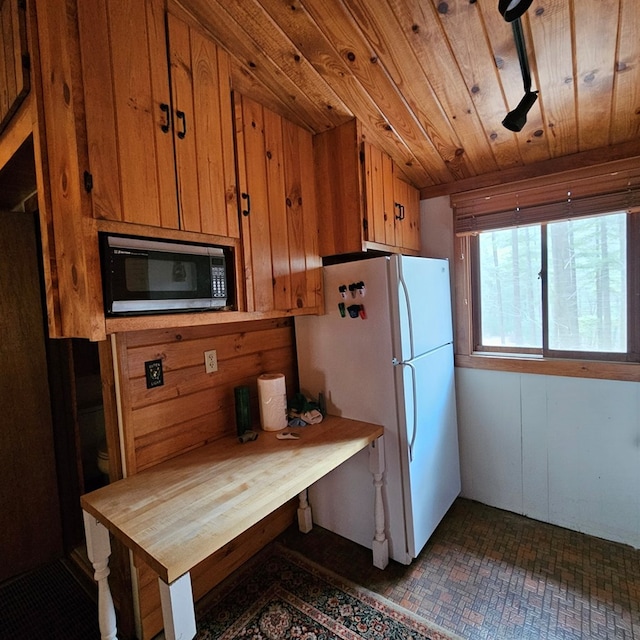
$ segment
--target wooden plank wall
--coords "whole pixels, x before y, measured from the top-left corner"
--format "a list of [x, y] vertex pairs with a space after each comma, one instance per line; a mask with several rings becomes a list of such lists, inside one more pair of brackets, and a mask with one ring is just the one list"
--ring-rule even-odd
[[[297, 371], [294, 347], [293, 321], [289, 318], [270, 320], [124, 333], [116, 335], [116, 357], [118, 362], [125, 456], [126, 475], [130, 475], [194, 448], [235, 432], [234, 386], [249, 385], [251, 393], [254, 428], [260, 428], [257, 398], [257, 378], [261, 373], [278, 371], [285, 374], [288, 394], [292, 395], [298, 390]], [[162, 360], [164, 379], [164, 386], [147, 389], [144, 362]], [[217, 350], [218, 371], [210, 375], [205, 372], [204, 351]]]
[[[259, 431], [259, 413], [257, 395], [257, 377], [263, 373], [275, 371], [285, 373], [288, 397], [298, 391], [293, 320], [289, 317], [261, 321], [153, 330], [115, 334], [114, 339], [122, 419], [126, 474], [131, 475], [187, 451], [236, 432], [235, 419], [234, 386], [249, 385], [251, 392], [252, 422]], [[223, 548], [192, 571], [194, 597], [198, 599], [292, 523], [297, 505], [292, 501]], [[154, 637], [162, 628], [158, 586], [153, 572], [137, 559], [141, 622], [143, 639]], [[162, 359], [164, 386], [147, 389], [144, 362]], [[204, 364], [204, 351], [217, 350], [218, 372], [206, 374]]]

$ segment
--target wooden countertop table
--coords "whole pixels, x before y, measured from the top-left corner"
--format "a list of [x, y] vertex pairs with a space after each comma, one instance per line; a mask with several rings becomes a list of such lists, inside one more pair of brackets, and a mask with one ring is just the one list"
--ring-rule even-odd
[[286, 430], [300, 433], [299, 440], [278, 440], [276, 432], [260, 432], [257, 440], [242, 444], [235, 438], [226, 438], [181, 455], [166, 462], [82, 496], [88, 555], [93, 564], [99, 592], [99, 618], [102, 640], [116, 640], [115, 613], [107, 581], [110, 550], [109, 532], [142, 557], [159, 577], [165, 635], [168, 640], [193, 638], [196, 632], [190, 577], [189, 573], [192, 568], [293, 497], [299, 496], [298, 522], [302, 532], [311, 530], [311, 512], [306, 493], [308, 487], [364, 448], [370, 446], [370, 463], [375, 491], [376, 530], [373, 537], [374, 564], [382, 569], [388, 562], [387, 543], [384, 532], [384, 516], [381, 490], [384, 467], [383, 446], [376, 441], [384, 432], [381, 426], [328, 415], [320, 424]]

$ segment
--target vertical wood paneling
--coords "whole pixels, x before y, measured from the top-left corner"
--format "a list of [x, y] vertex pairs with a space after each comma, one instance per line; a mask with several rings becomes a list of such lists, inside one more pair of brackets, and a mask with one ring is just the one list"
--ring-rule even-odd
[[263, 153], [265, 160], [268, 195], [268, 211], [271, 245], [271, 251], [273, 298], [274, 307], [278, 309], [291, 309], [289, 254], [284, 169], [283, 161], [284, 155], [282, 123], [281, 117], [266, 108], [263, 112], [265, 149]]
[[26, 21], [25, 8], [16, 0], [5, 0], [0, 6], [0, 131], [2, 131], [21, 104], [30, 89], [30, 78], [28, 69], [23, 63], [23, 55], [27, 53]]
[[[297, 392], [297, 376], [293, 346], [293, 326], [291, 320], [272, 320], [259, 322], [183, 329], [172, 331], [149, 331], [116, 335], [119, 373], [119, 385], [128, 476], [136, 472], [217, 438], [235, 433], [234, 397], [233, 388], [238, 385], [249, 384], [251, 391], [254, 426], [259, 427], [256, 376], [268, 371], [281, 371], [286, 375], [288, 395]], [[144, 362], [161, 358], [163, 364], [164, 386], [146, 389]], [[217, 350], [219, 370], [211, 375], [204, 372], [204, 350]]]
[[573, 81], [573, 70], [574, 58], [570, 33], [570, 8], [566, 2], [552, 2], [548, 3], [537, 0], [532, 6], [528, 19], [532, 43], [535, 49], [536, 74], [538, 82], [535, 88], [540, 90], [538, 101], [544, 110], [547, 125], [552, 128], [553, 134], [545, 136], [550, 149], [551, 156], [556, 157], [575, 153], [578, 149], [577, 130], [577, 118], [575, 98], [576, 85]]
[[119, 152], [119, 176], [122, 192], [122, 220], [172, 228], [178, 227], [173, 148], [170, 134], [162, 132], [160, 127], [165, 117], [160, 110], [160, 103], [170, 104], [164, 16], [161, 1], [151, 0], [144, 3], [138, 1], [108, 6], [109, 13], [114, 94]]
[[286, 217], [286, 230], [288, 242], [289, 277], [290, 283], [289, 309], [316, 307], [320, 305], [320, 275], [321, 262], [318, 251], [318, 218], [313, 157], [313, 143], [311, 134], [290, 122], [283, 120], [282, 124]]
[[[580, 0], [579, 7], [574, 13], [576, 70], [579, 147], [581, 151], [606, 146], [610, 139], [614, 72], [616, 65], [616, 52], [619, 0]], [[598, 42], [597, 48], [593, 42]]]
[[612, 115], [611, 142], [615, 144], [627, 140], [640, 138], [640, 39], [638, 35], [640, 31], [640, 11], [636, 0], [621, 0], [620, 17], [620, 29], [616, 62], [616, 72], [614, 87], [614, 98]]
[[247, 311], [270, 310], [274, 308], [274, 295], [272, 286], [264, 286], [272, 281], [271, 236], [269, 220], [269, 195], [267, 182], [266, 147], [264, 124], [264, 110], [260, 105], [244, 97], [236, 96], [236, 109], [237, 125], [236, 130], [240, 132], [237, 147], [241, 191], [249, 196], [249, 200], [240, 200], [241, 211], [249, 211], [248, 205], [250, 201], [250, 213], [242, 216], [242, 233], [245, 257], [245, 277], [247, 281]]
[[[363, 231], [361, 226], [352, 223], [353, 218], [361, 219], [365, 208], [365, 194], [362, 187], [360, 155], [360, 137], [356, 121], [352, 120], [332, 130], [315, 136], [313, 143], [318, 210], [323, 232], [319, 233], [319, 250], [321, 256], [363, 251]], [[336, 149], [342, 150], [341, 154], [336, 154]]]

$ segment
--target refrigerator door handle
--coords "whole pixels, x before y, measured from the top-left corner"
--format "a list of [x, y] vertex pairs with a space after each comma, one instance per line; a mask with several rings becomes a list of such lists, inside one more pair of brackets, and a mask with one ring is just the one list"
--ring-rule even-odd
[[[413, 462], [413, 451], [415, 442], [417, 435], [417, 398], [416, 375], [415, 367], [409, 362], [402, 362], [401, 364], [411, 369], [411, 376], [412, 380], [411, 385], [412, 387], [413, 415], [411, 437], [408, 444], [409, 454], [409, 461]], [[406, 399], [405, 401], [405, 407], [406, 405]]]
[[410, 299], [408, 288], [403, 276], [401, 264], [401, 260], [398, 260], [398, 281], [403, 292], [407, 311], [407, 318], [409, 331], [410, 353], [410, 359], [415, 358], [414, 343], [414, 337]]

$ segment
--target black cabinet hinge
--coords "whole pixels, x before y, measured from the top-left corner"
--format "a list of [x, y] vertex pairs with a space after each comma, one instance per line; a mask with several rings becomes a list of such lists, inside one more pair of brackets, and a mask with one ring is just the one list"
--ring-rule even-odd
[[84, 177], [84, 187], [86, 192], [89, 193], [92, 191], [93, 187], [93, 179], [92, 174], [87, 171], [85, 171], [83, 175]]

